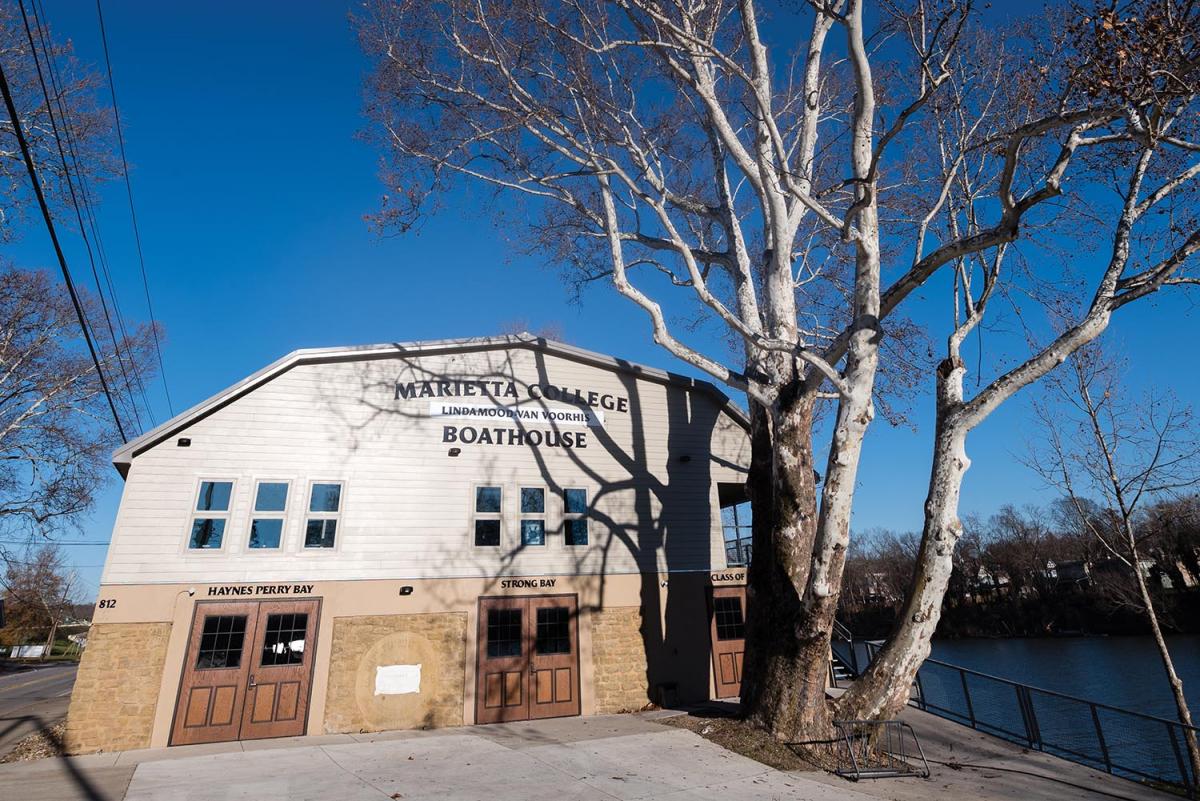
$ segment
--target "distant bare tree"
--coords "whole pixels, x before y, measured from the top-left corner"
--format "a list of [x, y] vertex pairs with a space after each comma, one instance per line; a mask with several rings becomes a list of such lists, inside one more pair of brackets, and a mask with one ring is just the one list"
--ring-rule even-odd
[[539, 325], [534, 325], [526, 318], [515, 318], [502, 323], [498, 332], [502, 335], [516, 335], [525, 333], [551, 340], [566, 342], [567, 338], [564, 327], [560, 321], [547, 321]]
[[[1174, 699], [1179, 721], [1189, 728], [1193, 725], [1183, 686], [1164, 637], [1150, 584], [1151, 565], [1144, 543], [1157, 532], [1153, 527], [1140, 525], [1143, 508], [1159, 498], [1200, 484], [1200, 432], [1196, 428], [1190, 411], [1168, 397], [1151, 397], [1139, 404], [1124, 399], [1119, 371], [1098, 346], [1092, 346], [1075, 352], [1066, 371], [1047, 384], [1049, 398], [1036, 405], [1043, 424], [1042, 446], [1036, 447], [1028, 463], [1049, 483], [1061, 489], [1076, 508], [1079, 520], [1112, 559], [1122, 565], [1136, 590], [1134, 602], [1148, 621]], [[1187, 728], [1185, 734], [1193, 775], [1200, 776], [1200, 750], [1194, 730]], [[1102, 498], [1098, 507], [1088, 499]]]
[[0, 632], [0, 642], [10, 645], [22, 645], [33, 635], [46, 637], [46, 647], [42, 657], [49, 656], [59, 625], [72, 614], [74, 607], [74, 593], [77, 584], [75, 575], [66, 564], [57, 545], [48, 544], [23, 551], [21, 560], [8, 560], [0, 582], [0, 588], [5, 598], [6, 625]]
[[[493, 188], [499, 223], [525, 220], [531, 249], [568, 266], [579, 283], [606, 281], [647, 315], [656, 344], [746, 396], [751, 420], [754, 541], [742, 706], [749, 719], [786, 741], [827, 738], [833, 718], [888, 718], [902, 709], [937, 622], [961, 528], [957, 511], [968, 433], [1001, 404], [1105, 329], [1115, 309], [1177, 281], [1200, 240], [1188, 193], [1197, 174], [1195, 7], [1170, 0], [1139, 0], [1096, 15], [1074, 7], [1017, 33], [986, 29], [967, 0], [924, 2], [817, 0], [791, 6], [801, 37], [780, 36], [755, 0], [696, 3], [519, 0], [515, 2], [372, 0], [356, 21], [362, 46], [376, 66], [367, 88], [367, 112], [384, 153], [385, 197], [379, 223], [404, 230], [426, 213], [438, 192], [465, 182]], [[936, 373], [938, 421], [922, 545], [901, 621], [871, 670], [832, 706], [825, 699], [825, 680], [864, 436], [891, 389], [920, 379], [925, 363], [899, 310], [939, 272], [952, 281], [953, 329]], [[1048, 295], [1012, 243], [1028, 243], [1030, 258], [1054, 255], [1064, 240], [1079, 241], [1086, 222], [1088, 243], [1112, 234], [1113, 257], [1090, 269], [1059, 311], [1080, 313], [1063, 334], [1008, 370], [965, 398], [963, 348], [994, 297], [1023, 300], [1029, 317]], [[678, 315], [719, 323], [733, 351], [698, 346]], [[812, 441], [817, 409], [828, 401], [834, 410], [830, 439], [822, 451]], [[825, 477], [818, 494], [814, 466], [822, 454]]]
[[[92, 506], [94, 492], [108, 474], [108, 454], [118, 441], [94, 365], [83, 345], [72, 303], [65, 293], [46, 273], [0, 266], [0, 535], [33, 538], [49, 534], [69, 524]], [[118, 368], [116, 351], [100, 342], [101, 365], [109, 377], [119, 411], [129, 415], [130, 393], [122, 380], [148, 379], [153, 370], [151, 327], [142, 325], [118, 345], [124, 371]], [[87, 294], [82, 297], [87, 309], [95, 304]]]

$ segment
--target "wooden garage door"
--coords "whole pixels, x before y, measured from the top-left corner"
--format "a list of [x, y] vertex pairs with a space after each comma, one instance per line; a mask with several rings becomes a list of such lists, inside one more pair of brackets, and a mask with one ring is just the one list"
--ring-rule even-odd
[[556, 596], [480, 598], [477, 646], [476, 723], [488, 723], [576, 715], [580, 714], [577, 621], [577, 598], [573, 595]]
[[305, 733], [320, 602], [314, 599], [305, 601], [197, 604], [190, 634], [170, 741], [174, 745], [301, 735]]
[[716, 694], [718, 698], [739, 697], [745, 646], [745, 609], [746, 593], [744, 587], [713, 587], [710, 610], [710, 626]]

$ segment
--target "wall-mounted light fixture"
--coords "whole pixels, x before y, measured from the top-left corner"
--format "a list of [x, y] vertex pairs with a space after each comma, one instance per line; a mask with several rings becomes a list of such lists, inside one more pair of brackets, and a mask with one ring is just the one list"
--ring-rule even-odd
[[191, 443], [191, 438], [179, 438], [177, 441], [177, 447], [190, 447]]
[[451, 457], [456, 457], [460, 455], [461, 449], [457, 447], [452, 447], [454, 448], [449, 449], [448, 454]]

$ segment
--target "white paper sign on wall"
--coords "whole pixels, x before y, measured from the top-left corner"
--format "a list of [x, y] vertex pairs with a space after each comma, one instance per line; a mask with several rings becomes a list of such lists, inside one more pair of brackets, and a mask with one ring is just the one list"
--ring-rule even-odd
[[392, 665], [378, 666], [376, 672], [374, 695], [386, 695], [416, 693], [420, 693], [421, 664], [407, 665]]

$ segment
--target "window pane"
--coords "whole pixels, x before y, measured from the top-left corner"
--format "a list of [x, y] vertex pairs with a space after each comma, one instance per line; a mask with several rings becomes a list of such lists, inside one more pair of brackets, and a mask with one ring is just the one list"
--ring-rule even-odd
[[543, 520], [521, 520], [522, 545], [545, 545], [545, 526]]
[[572, 519], [564, 521], [565, 525], [564, 540], [566, 545], [588, 545], [588, 521], [585, 519]]
[[717, 636], [719, 640], [728, 640], [745, 639], [744, 622], [741, 599], [734, 597], [714, 598], [714, 609], [716, 621]]
[[583, 489], [565, 489], [565, 511], [569, 514], [582, 514], [586, 512], [587, 508], [587, 491]]
[[196, 507], [197, 511], [217, 511], [221, 512], [228, 511], [232, 486], [232, 482], [215, 481], [202, 481]]
[[722, 526], [728, 528], [736, 526], [735, 508], [731, 506], [720, 508]]
[[258, 484], [254, 510], [261, 512], [281, 512], [285, 510], [288, 484], [283, 482], [263, 482]]
[[270, 614], [268, 618], [260, 664], [262, 666], [303, 664], [308, 616], [305, 612], [296, 614]]
[[195, 518], [193, 524], [189, 544], [189, 549], [217, 549], [221, 547], [225, 525], [225, 519], [201, 518]]
[[475, 520], [475, 546], [498, 546], [500, 543], [500, 536], [501, 526], [499, 520]]
[[522, 652], [522, 614], [520, 609], [489, 609], [488, 613], [487, 630], [487, 658], [520, 656]]
[[336, 520], [324, 519], [308, 520], [305, 535], [305, 548], [334, 548], [336, 528]]
[[242, 652], [246, 623], [246, 616], [219, 616], [211, 615], [206, 617], [196, 664], [196, 669], [235, 668], [239, 666]]
[[551, 607], [537, 609], [535, 649], [537, 654], [567, 654], [571, 653], [569, 610], [565, 607]]
[[280, 547], [283, 523], [282, 519], [254, 519], [252, 523], [249, 541], [249, 548], [254, 549], [264, 548], [271, 549]]
[[521, 513], [534, 513], [541, 514], [545, 512], [544, 493], [544, 489], [540, 488], [521, 488]]
[[478, 487], [476, 491], [476, 500], [475, 511], [482, 513], [499, 513], [501, 510], [501, 487]]
[[309, 510], [313, 512], [325, 512], [330, 513], [339, 511], [341, 485], [334, 483], [320, 483], [313, 484]]

